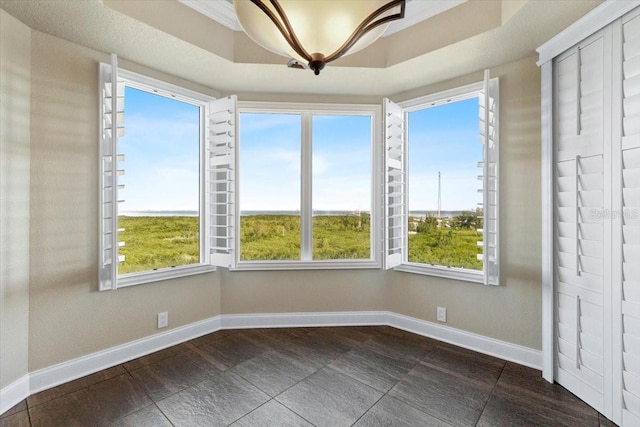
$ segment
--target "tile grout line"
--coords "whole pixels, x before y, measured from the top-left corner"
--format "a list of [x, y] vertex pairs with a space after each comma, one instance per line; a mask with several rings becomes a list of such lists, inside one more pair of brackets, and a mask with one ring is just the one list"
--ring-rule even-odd
[[[398, 401], [424, 414], [428, 416], [436, 419], [444, 423], [449, 426], [454, 427], [451, 423], [435, 415], [425, 411], [413, 405], [411, 401], [406, 401], [399, 396], [395, 396], [389, 395], [389, 397]], [[401, 379], [397, 381], [398, 382], [385, 393], [386, 395], [409, 375], [409, 373], [419, 365], [420, 365], [428, 353], [432, 351], [430, 348], [427, 353], [422, 358], [417, 360], [409, 371], [403, 375]], [[371, 408], [364, 413], [368, 412]]]
[[167, 415], [167, 413], [166, 415], [154, 400], [153, 403], [153, 404], [160, 412], [169, 423], [172, 427], [175, 427], [175, 425]]
[[[347, 374], [341, 372], [329, 367], [330, 364], [341, 357], [355, 349], [361, 347], [365, 343], [374, 338], [372, 337], [364, 341], [357, 344], [349, 349], [349, 350], [328, 361], [326, 364], [322, 365], [313, 372], [301, 379], [272, 398], [274, 400], [278, 403], [311, 424], [311, 425], [316, 426], [312, 422], [308, 420], [303, 416], [287, 406], [286, 404], [276, 399], [276, 398], [297, 385], [308, 378], [322, 370], [326, 368], [332, 369], [334, 371], [347, 376], [352, 379], [374, 390], [378, 391], [378, 390], [370, 386]], [[367, 412], [372, 408], [368, 408], [356, 421], [356, 422]], [[386, 393], [372, 405], [372, 406], [380, 400]], [[312, 331], [305, 335], [307, 335], [314, 331]]]
[[362, 418], [377, 404], [386, 396], [391, 389], [390, 389], [386, 392], [384, 392], [382, 396], [377, 400], [352, 423], [351, 426], [353, 426]]
[[281, 405], [285, 408], [298, 416], [303, 419], [310, 424], [315, 427], [316, 427], [316, 424], [313, 423], [302, 415], [297, 412], [291, 408], [289, 407], [284, 403], [279, 401], [274, 398], [271, 400], [275, 400], [276, 402], [277, 403]]
[[506, 367], [507, 362], [505, 362], [502, 367], [498, 376], [488, 396], [487, 400], [483, 406], [482, 410], [481, 410], [477, 420], [474, 425], [474, 427], [477, 426], [481, 419], [491, 398], [492, 397], [496, 387], [502, 376]]
[[[229, 426], [254, 412], [268, 403], [274, 399], [272, 397], [248, 412], [242, 415], [226, 425]], [[254, 385], [251, 383], [250, 383], [250, 384]]]

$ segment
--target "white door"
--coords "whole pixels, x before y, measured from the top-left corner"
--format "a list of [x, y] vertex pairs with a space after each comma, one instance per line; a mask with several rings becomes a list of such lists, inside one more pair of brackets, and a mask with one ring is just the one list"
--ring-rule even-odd
[[605, 380], [605, 336], [605, 317], [611, 313], [605, 304], [609, 280], [605, 280], [610, 262], [610, 233], [605, 230], [606, 207], [610, 205], [610, 193], [604, 190], [610, 187], [610, 160], [605, 148], [604, 99], [607, 94], [605, 87], [605, 56], [604, 33], [599, 32], [554, 60], [554, 109], [555, 113], [554, 182], [555, 187], [554, 220], [555, 257], [554, 264], [555, 320], [555, 377], [558, 382], [602, 413], [605, 408], [604, 388]]

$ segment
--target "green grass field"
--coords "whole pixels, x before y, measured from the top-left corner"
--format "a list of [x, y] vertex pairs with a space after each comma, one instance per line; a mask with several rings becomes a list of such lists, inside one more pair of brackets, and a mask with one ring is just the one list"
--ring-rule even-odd
[[[119, 273], [123, 274], [199, 263], [199, 230], [197, 217], [176, 216], [170, 217], [133, 217], [121, 216], [119, 220], [119, 228], [125, 228], [119, 237], [126, 245], [119, 250], [126, 260], [119, 265]], [[300, 217], [289, 215], [253, 215], [241, 217], [240, 259], [244, 261], [261, 260], [300, 260]], [[434, 226], [419, 226], [419, 232], [409, 235], [409, 261], [422, 263], [481, 270], [483, 264], [476, 259], [479, 249], [476, 243], [479, 236], [475, 229], [463, 228], [438, 228]], [[313, 218], [313, 259], [320, 260], [343, 259], [368, 259], [370, 255], [370, 218], [367, 213], [360, 216], [343, 215], [327, 216], [317, 216]]]
[[126, 230], [119, 235], [120, 240], [125, 242], [125, 246], [120, 249], [120, 254], [125, 256], [125, 261], [119, 264], [118, 268], [120, 274], [145, 271], [167, 267], [193, 264], [199, 262], [199, 229], [197, 217], [176, 216], [172, 217], [133, 217], [121, 216], [118, 220], [118, 227]]

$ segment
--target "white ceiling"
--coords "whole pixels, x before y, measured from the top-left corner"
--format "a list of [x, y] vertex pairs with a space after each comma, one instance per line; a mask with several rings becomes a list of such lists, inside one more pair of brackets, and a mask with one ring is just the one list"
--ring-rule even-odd
[[[242, 47], [259, 48], [239, 45], [248, 40], [204, 17], [174, 0], [0, 0], [0, 7], [35, 30], [45, 33], [106, 53], [116, 53], [123, 59], [215, 89], [223, 93], [273, 93], [364, 96], [374, 97], [387, 96], [534, 55], [536, 48], [599, 4], [600, 0], [472, 0], [384, 39], [350, 58], [363, 54], [380, 51], [386, 47], [392, 54], [404, 49], [415, 55], [390, 65], [368, 66], [338, 62], [331, 64], [318, 77], [309, 71], [288, 69], [281, 63], [238, 62], [232, 55]], [[457, 31], [463, 35], [466, 26], [483, 22], [457, 22], [452, 17], [470, 7], [483, 7], [497, 4], [503, 21], [477, 34], [467, 35], [448, 44], [436, 45], [440, 40], [445, 41]], [[207, 38], [209, 27], [215, 25], [230, 33], [224, 44], [231, 44], [227, 56], [216, 53], [218, 39]], [[448, 30], [428, 37], [424, 36], [436, 19]], [[136, 18], [115, 9], [136, 10]], [[172, 12], [179, 12], [182, 18], [192, 15], [187, 22], [181, 22]], [[431, 46], [425, 54], [415, 49], [427, 45]], [[181, 24], [187, 31], [174, 30]], [[196, 41], [196, 36], [202, 36], [203, 42]], [[207, 48], [207, 42], [216, 49]], [[435, 0], [413, 0], [418, 2]]]

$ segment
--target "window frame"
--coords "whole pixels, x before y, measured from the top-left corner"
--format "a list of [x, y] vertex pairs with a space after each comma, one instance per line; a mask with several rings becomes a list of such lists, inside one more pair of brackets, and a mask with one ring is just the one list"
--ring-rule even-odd
[[[105, 290], [116, 289], [141, 284], [167, 280], [215, 271], [216, 267], [210, 262], [208, 232], [207, 228], [208, 202], [206, 173], [207, 141], [207, 118], [209, 114], [209, 105], [215, 98], [183, 87], [117, 67], [117, 60], [113, 54], [111, 64], [100, 63], [100, 80], [99, 97], [101, 102], [99, 123], [101, 147], [99, 151], [99, 164], [101, 189], [100, 202], [101, 210], [99, 216], [100, 225], [101, 247], [102, 252], [104, 227], [110, 227], [114, 230], [118, 230], [118, 215], [114, 215], [110, 218], [106, 218], [104, 208], [105, 201], [103, 161], [105, 153], [103, 146], [104, 126], [103, 122], [104, 108], [104, 98], [102, 85], [108, 80], [104, 74], [106, 68], [109, 73], [116, 69], [115, 78], [122, 83], [123, 93], [126, 86], [193, 105], [199, 107], [199, 157], [198, 161], [199, 169], [198, 188], [199, 198], [199, 262], [194, 264], [122, 274], [118, 273], [110, 279], [110, 286], [104, 286], [101, 272], [99, 290]], [[111, 196], [114, 203], [118, 198], [118, 188], [115, 184]], [[117, 206], [112, 212], [118, 213]], [[101, 271], [104, 266], [101, 258]], [[126, 99], [124, 108], [126, 115]], [[104, 222], [111, 222], [108, 226]], [[124, 124], [126, 130], [126, 118]]]
[[[462, 101], [476, 97], [482, 98], [484, 93], [491, 89], [495, 98], [494, 139], [498, 146], [496, 154], [499, 150], [498, 138], [499, 118], [499, 82], [498, 78], [488, 79], [488, 73], [485, 73], [485, 80], [480, 82], [470, 84], [431, 94], [401, 102], [397, 104], [402, 110], [404, 127], [404, 147], [403, 160], [405, 176], [404, 187], [405, 194], [404, 198], [405, 206], [403, 215], [404, 217], [402, 261], [392, 268], [397, 271], [432, 276], [488, 285], [489, 284], [495, 285], [499, 284], [499, 275], [496, 283], [490, 283], [487, 277], [487, 262], [483, 257], [483, 270], [476, 270], [412, 262], [408, 262], [408, 229], [406, 225], [409, 217], [408, 202], [408, 196], [410, 192], [408, 177], [408, 118], [409, 113], [454, 102]], [[497, 242], [496, 251], [499, 258], [499, 174], [496, 173], [496, 218], [498, 231], [496, 235]], [[486, 169], [480, 177], [483, 184], [482, 191], [486, 192], [488, 180]], [[487, 156], [486, 147], [480, 162], [485, 163]], [[487, 241], [485, 232], [483, 232], [483, 245]], [[485, 215], [483, 228], [487, 226], [486, 215]], [[479, 125], [483, 124], [479, 116]], [[480, 137], [484, 134], [480, 130]], [[499, 165], [499, 158], [495, 164]], [[480, 106], [484, 105], [481, 99]], [[482, 210], [487, 210], [485, 205]]]
[[[370, 259], [328, 260], [282, 260], [240, 261], [240, 225], [235, 229], [236, 255], [235, 265], [229, 270], [234, 271], [341, 269], [377, 269], [381, 267], [382, 259], [382, 237], [380, 232], [382, 225], [382, 204], [379, 195], [381, 184], [382, 159], [381, 148], [382, 144], [381, 137], [382, 132], [381, 109], [380, 105], [358, 104], [292, 103], [250, 101], [239, 101], [237, 107], [239, 117], [243, 113], [276, 114], [297, 114], [301, 116], [301, 210], [301, 252], [304, 251], [303, 242], [307, 243], [312, 254], [313, 246], [312, 223], [313, 214], [312, 197], [312, 115], [325, 115], [366, 116], [371, 117], [371, 135], [370, 186], [371, 202]], [[239, 178], [236, 184], [236, 223], [240, 224], [239, 194], [242, 191]], [[240, 140], [238, 143], [236, 167], [240, 163]], [[238, 127], [238, 134], [242, 131]], [[308, 217], [305, 222], [304, 215]]]

